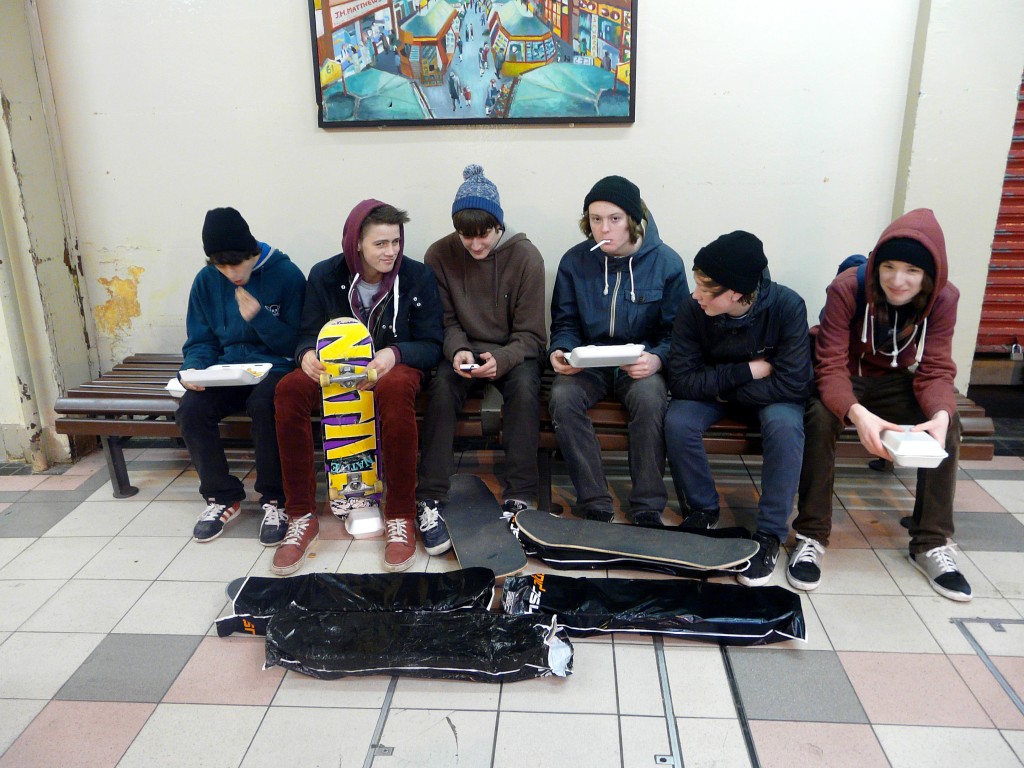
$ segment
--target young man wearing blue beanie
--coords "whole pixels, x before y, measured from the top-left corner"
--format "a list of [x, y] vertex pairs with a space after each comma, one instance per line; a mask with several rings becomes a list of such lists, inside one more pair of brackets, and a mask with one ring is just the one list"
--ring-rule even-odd
[[507, 518], [535, 503], [538, 487], [537, 451], [539, 438], [541, 362], [546, 343], [544, 258], [528, 238], [506, 224], [498, 190], [477, 164], [467, 166], [452, 206], [454, 232], [433, 243], [426, 252], [425, 261], [435, 272], [444, 309], [444, 359], [429, 387], [429, 405], [425, 416], [417, 492], [418, 522], [428, 553], [439, 554], [451, 547], [443, 517], [453, 471], [453, 443], [457, 417], [470, 391], [489, 381], [503, 394], [503, 447], [507, 458], [502, 479], [503, 513]]

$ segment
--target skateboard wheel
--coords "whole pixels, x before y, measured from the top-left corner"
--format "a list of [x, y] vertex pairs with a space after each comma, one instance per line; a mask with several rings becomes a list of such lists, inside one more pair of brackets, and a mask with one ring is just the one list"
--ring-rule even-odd
[[319, 382], [321, 387], [325, 387], [329, 386], [331, 382], [331, 378], [330, 374], [326, 373], [322, 373], [319, 377]]
[[367, 368], [365, 372], [366, 377], [367, 381], [371, 383], [375, 383], [378, 379], [378, 373], [376, 369], [371, 369]]
[[328, 490], [330, 500], [337, 500], [344, 497], [336, 487], [330, 486]]
[[378, 480], [373, 484], [372, 491], [374, 493], [379, 493], [383, 492], [383, 483]]

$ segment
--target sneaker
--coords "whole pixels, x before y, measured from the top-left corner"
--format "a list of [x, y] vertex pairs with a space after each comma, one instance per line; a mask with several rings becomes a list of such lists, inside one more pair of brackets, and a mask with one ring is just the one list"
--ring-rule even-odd
[[301, 567], [309, 549], [317, 541], [319, 530], [319, 520], [313, 513], [290, 519], [288, 523], [287, 534], [275, 553], [271, 570], [278, 575], [289, 575]]
[[800, 534], [795, 534], [798, 543], [790, 555], [787, 571], [787, 580], [795, 588], [806, 591], [814, 590], [820, 585], [821, 571], [820, 563], [825, 551], [824, 547], [816, 540], [804, 536]]
[[528, 504], [517, 499], [508, 499], [502, 503], [501, 507], [502, 513], [502, 519], [510, 523], [516, 514], [531, 507]]
[[614, 512], [610, 510], [594, 509], [577, 509], [576, 514], [587, 520], [602, 522], [610, 522], [614, 517]]
[[259, 535], [259, 540], [262, 545], [269, 547], [279, 545], [284, 538], [288, 528], [288, 517], [283, 507], [279, 507], [275, 500], [262, 505], [264, 516]]
[[774, 535], [758, 531], [754, 535], [753, 539], [759, 543], [760, 547], [757, 553], [752, 557], [746, 570], [736, 576], [737, 581], [744, 586], [763, 586], [769, 581], [773, 573], [780, 552], [780, 541]]
[[941, 595], [955, 601], [966, 602], [972, 600], [972, 593], [970, 585], [958, 569], [954, 555], [954, 547], [950, 545], [944, 545], [916, 555], [912, 553], [909, 556], [912, 564], [927, 577], [933, 589]]
[[377, 506], [376, 501], [371, 497], [359, 496], [330, 500], [330, 509], [333, 514], [340, 519], [345, 519], [354, 510]]
[[412, 565], [416, 557], [416, 549], [415, 538], [412, 528], [414, 521], [404, 518], [386, 520], [386, 544], [384, 558], [384, 569], [393, 572], [404, 571]]
[[439, 555], [451, 549], [451, 540], [443, 517], [441, 513], [441, 503], [433, 499], [417, 501], [417, 524], [420, 530], [425, 550], [430, 555]]
[[196, 541], [202, 543], [211, 541], [220, 536], [228, 522], [236, 518], [240, 512], [240, 501], [229, 505], [219, 504], [214, 499], [208, 499], [208, 505], [199, 518], [194, 527], [193, 536]]
[[697, 510], [691, 512], [680, 524], [681, 529], [700, 530], [709, 530], [714, 528], [718, 525], [720, 515], [718, 510]]
[[635, 513], [632, 517], [632, 522], [634, 525], [650, 527], [664, 527], [661, 514], [655, 510], [642, 510]]

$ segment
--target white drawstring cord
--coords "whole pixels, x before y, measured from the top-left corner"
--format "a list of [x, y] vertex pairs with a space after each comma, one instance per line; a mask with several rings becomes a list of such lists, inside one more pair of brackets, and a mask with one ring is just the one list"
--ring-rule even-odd
[[633, 257], [632, 254], [629, 258], [628, 266], [630, 278], [631, 288], [631, 301], [635, 303], [636, 301], [635, 286], [634, 282], [632, 266]]

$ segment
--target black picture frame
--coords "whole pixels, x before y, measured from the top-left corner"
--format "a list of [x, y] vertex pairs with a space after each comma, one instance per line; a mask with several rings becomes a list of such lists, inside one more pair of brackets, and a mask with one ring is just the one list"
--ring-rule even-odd
[[622, 124], [635, 122], [636, 44], [635, 23], [639, 0], [308, 0], [314, 83], [321, 129], [422, 126], [557, 124]]

